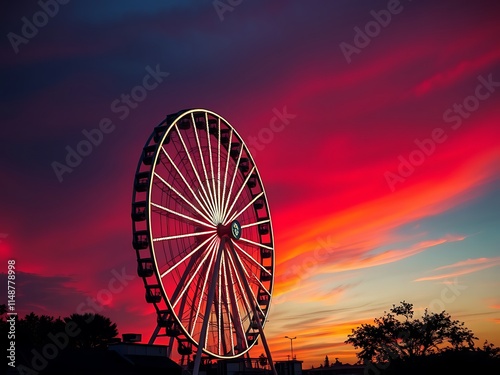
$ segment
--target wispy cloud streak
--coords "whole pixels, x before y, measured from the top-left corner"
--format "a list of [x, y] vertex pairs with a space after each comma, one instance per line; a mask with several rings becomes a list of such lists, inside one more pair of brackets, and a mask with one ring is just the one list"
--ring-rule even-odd
[[500, 257], [493, 258], [483, 258], [469, 259], [451, 264], [435, 268], [432, 272], [451, 269], [455, 271], [445, 273], [441, 273], [436, 275], [418, 278], [419, 279], [413, 280], [418, 282], [423, 281], [429, 281], [447, 279], [472, 273], [484, 270], [490, 268], [495, 267], [500, 265]]

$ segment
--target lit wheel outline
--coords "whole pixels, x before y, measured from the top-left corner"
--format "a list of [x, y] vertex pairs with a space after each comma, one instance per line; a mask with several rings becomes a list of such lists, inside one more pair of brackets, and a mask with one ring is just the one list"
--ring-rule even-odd
[[262, 180], [248, 148], [234, 128], [218, 114], [204, 109], [189, 109], [170, 115], [155, 128], [144, 147], [135, 175], [132, 205], [133, 245], [137, 255], [138, 273], [143, 279], [146, 290], [146, 300], [156, 308], [158, 325], [155, 333], [177, 339], [179, 354], [190, 354], [192, 345], [215, 358], [226, 359], [239, 357], [250, 350], [257, 340], [266, 322], [272, 297], [274, 278], [274, 245], [271, 216]]

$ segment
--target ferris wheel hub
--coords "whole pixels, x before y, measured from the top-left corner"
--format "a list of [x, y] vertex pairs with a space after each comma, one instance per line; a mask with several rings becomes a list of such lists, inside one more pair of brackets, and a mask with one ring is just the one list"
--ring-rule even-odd
[[224, 237], [228, 237], [232, 239], [237, 240], [241, 237], [241, 226], [239, 222], [240, 221], [234, 220], [233, 221], [226, 225], [219, 224], [217, 228], [217, 233], [220, 238]]

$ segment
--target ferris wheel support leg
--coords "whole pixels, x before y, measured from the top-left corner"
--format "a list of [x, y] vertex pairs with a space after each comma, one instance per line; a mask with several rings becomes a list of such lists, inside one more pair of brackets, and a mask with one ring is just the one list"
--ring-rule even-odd
[[253, 368], [252, 363], [251, 356], [250, 358], [250, 353], [251, 352], [247, 351], [244, 356], [246, 358], [247, 364], [246, 364], [249, 368]]
[[172, 349], [174, 344], [174, 340], [175, 338], [176, 337], [172, 336], [169, 341], [169, 345], [167, 349], [167, 357], [170, 358], [171, 358]]
[[215, 294], [215, 287], [217, 282], [217, 278], [219, 273], [221, 260], [222, 255], [225, 244], [225, 240], [226, 239], [222, 238], [218, 251], [209, 291], [201, 332], [195, 359], [193, 371], [193, 375], [199, 375], [199, 367], [201, 363], [201, 357], [203, 349], [206, 339], [209, 319], [210, 315], [210, 311], [214, 300]]
[[[258, 327], [260, 336], [267, 356], [268, 361], [270, 365], [272, 373], [275, 375], [277, 375], [277, 372], [273, 362], [270, 350], [266, 339], [264, 333], [262, 325], [260, 319], [255, 319]], [[236, 266], [241, 277], [245, 280], [245, 275], [244, 270], [242, 266], [239, 262], [235, 262]], [[258, 312], [255, 303], [252, 299], [251, 305], [254, 317], [259, 317]], [[249, 296], [253, 295], [251, 289], [247, 282], [243, 282], [247, 295]], [[236, 255], [233, 245], [231, 241], [228, 242], [232, 252]]]
[[159, 325], [157, 325], [151, 337], [148, 342], [148, 345], [152, 345], [154, 342], [161, 328]]

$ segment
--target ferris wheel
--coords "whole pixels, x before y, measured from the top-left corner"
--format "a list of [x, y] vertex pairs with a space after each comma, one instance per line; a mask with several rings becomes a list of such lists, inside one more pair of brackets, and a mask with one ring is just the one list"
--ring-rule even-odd
[[274, 243], [271, 217], [264, 186], [253, 158], [241, 137], [227, 121], [216, 113], [202, 109], [189, 109], [170, 115], [155, 128], [144, 146], [135, 175], [132, 206], [133, 246], [136, 251], [139, 275], [143, 280], [146, 291], [146, 301], [154, 306], [157, 314], [157, 326], [151, 338], [150, 344], [159, 336], [170, 337], [168, 349], [169, 356], [176, 340], [179, 355], [189, 355], [195, 350], [198, 367], [202, 352], [212, 358], [223, 359], [237, 358], [248, 352], [261, 337], [269, 359], [271, 357], [263, 331], [269, 311], [272, 296], [274, 277]]

